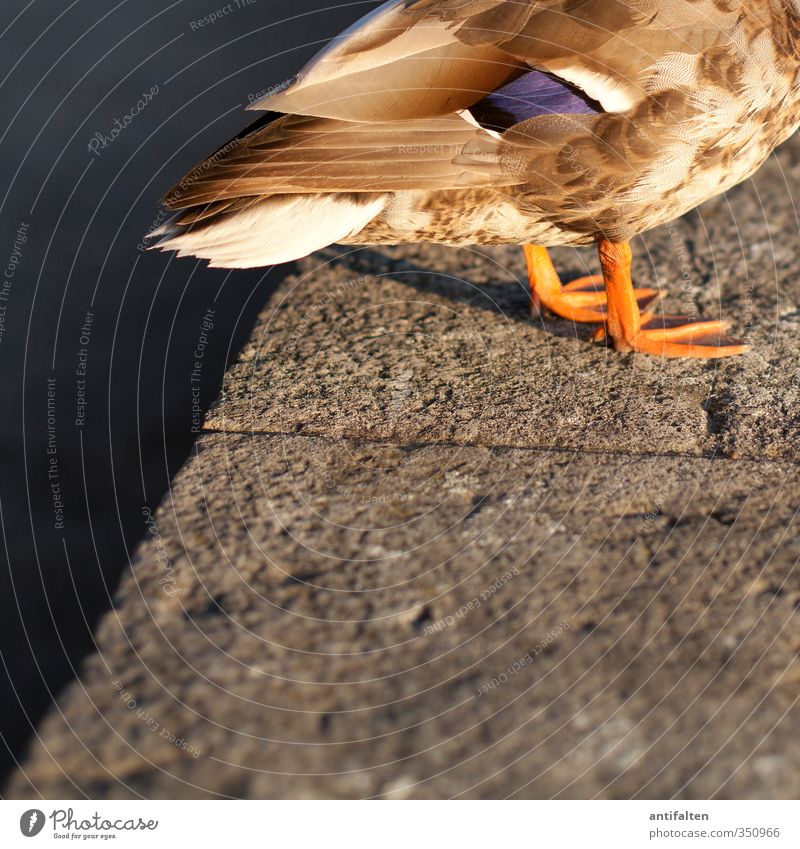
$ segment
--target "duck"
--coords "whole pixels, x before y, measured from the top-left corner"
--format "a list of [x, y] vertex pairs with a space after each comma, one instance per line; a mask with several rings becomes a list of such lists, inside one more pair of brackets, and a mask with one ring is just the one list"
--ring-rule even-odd
[[[722, 357], [741, 354], [749, 347], [728, 334], [729, 322], [654, 313], [659, 289], [633, 286], [631, 239], [675, 219], [751, 176], [800, 123], [800, 0], [388, 0], [329, 42], [299, 73], [248, 107], [264, 114], [195, 167], [162, 200], [168, 216], [151, 247], [207, 260], [213, 268], [251, 268], [293, 261], [332, 244], [375, 246], [433, 241], [453, 247], [514, 244], [522, 247], [529, 285], [531, 311], [598, 325], [592, 337], [622, 351], [669, 357]], [[562, 283], [549, 254], [549, 247], [596, 245], [601, 273]]]

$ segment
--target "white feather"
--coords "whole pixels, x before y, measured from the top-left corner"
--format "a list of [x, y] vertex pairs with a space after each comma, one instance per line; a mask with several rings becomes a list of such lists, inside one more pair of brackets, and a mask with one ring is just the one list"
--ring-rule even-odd
[[292, 261], [357, 233], [383, 209], [387, 197], [381, 194], [369, 201], [357, 202], [351, 196], [338, 194], [287, 195], [270, 198], [245, 210], [224, 215], [219, 220], [199, 229], [176, 234], [174, 227], [166, 226], [167, 238], [156, 245], [159, 249], [178, 250], [178, 256], [193, 256], [210, 260], [210, 267], [239, 268], [259, 267]]
[[554, 74], [579, 88], [591, 98], [601, 104], [606, 112], [625, 112], [632, 108], [641, 98], [641, 90], [638, 86], [619, 77], [608, 73], [601, 73], [579, 64], [552, 63], [542, 63]]
[[496, 139], [501, 139], [502, 137], [500, 133], [489, 128], [483, 128], [469, 111], [466, 108], [465, 110], [461, 110], [456, 113], [468, 123], [482, 130], [491, 136]]

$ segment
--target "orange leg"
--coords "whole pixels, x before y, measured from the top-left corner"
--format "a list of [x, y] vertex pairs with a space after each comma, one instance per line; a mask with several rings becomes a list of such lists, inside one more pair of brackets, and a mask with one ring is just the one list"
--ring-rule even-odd
[[729, 323], [721, 321], [692, 322], [687, 316], [670, 316], [642, 319], [630, 276], [631, 252], [629, 244], [600, 240], [598, 248], [607, 297], [607, 321], [605, 331], [601, 329], [595, 334], [595, 338], [602, 338], [606, 330], [618, 351], [635, 351], [667, 357], [723, 357], [742, 353], [750, 347], [723, 335]]
[[[603, 288], [604, 280], [603, 275], [592, 275], [579, 278], [563, 286], [550, 258], [546, 248], [530, 245], [522, 245], [528, 272], [531, 297], [531, 313], [535, 316], [545, 307], [556, 315], [577, 322], [598, 323], [607, 321], [607, 296]], [[658, 289], [641, 289], [634, 292], [639, 308], [644, 308], [659, 297]]]

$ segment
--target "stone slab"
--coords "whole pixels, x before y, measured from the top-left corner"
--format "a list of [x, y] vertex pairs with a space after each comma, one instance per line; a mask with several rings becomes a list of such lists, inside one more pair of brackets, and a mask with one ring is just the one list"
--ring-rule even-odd
[[149, 537], [97, 633], [97, 651], [40, 729], [41, 740], [11, 783], [10, 796], [39, 793], [47, 797], [414, 797], [796, 797], [800, 792], [798, 577], [800, 470], [790, 463], [445, 445], [399, 446], [377, 441], [283, 435], [213, 433], [203, 436], [149, 528]]

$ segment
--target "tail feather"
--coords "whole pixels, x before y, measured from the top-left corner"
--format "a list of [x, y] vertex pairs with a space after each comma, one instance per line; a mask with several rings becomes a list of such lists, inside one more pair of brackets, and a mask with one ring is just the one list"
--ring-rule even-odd
[[337, 193], [306, 195], [282, 195], [256, 200], [249, 198], [237, 205], [223, 202], [220, 209], [206, 208], [199, 214], [197, 208], [178, 213], [150, 235], [162, 238], [150, 247], [164, 250], [177, 250], [179, 256], [192, 256], [209, 260], [210, 267], [229, 268], [246, 268], [273, 265], [294, 260], [358, 233], [381, 211], [386, 201], [386, 195], [373, 193]]

